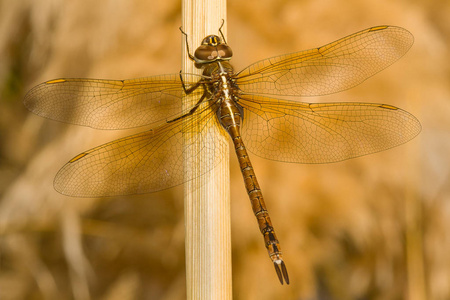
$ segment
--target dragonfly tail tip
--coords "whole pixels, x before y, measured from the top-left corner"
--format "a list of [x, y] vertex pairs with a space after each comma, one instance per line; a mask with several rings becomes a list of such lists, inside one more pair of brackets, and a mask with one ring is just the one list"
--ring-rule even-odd
[[283, 260], [276, 260], [278, 261], [274, 261], [274, 265], [276, 272], [281, 284], [283, 284], [283, 277], [284, 279], [284, 283], [285, 281], [288, 286], [290, 282], [289, 279], [289, 278], [285, 264]]

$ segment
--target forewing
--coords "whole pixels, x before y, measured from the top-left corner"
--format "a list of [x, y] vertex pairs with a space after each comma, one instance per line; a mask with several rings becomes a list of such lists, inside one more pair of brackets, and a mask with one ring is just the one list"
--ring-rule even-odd
[[[24, 104], [29, 110], [38, 115], [58, 121], [87, 126], [99, 129], [121, 129], [137, 127], [150, 124], [169, 119], [182, 113], [181, 99], [185, 95], [179, 74], [173, 74], [126, 80], [75, 79], [58, 79], [45, 82], [31, 89], [25, 97]], [[183, 80], [187, 88], [194, 86], [201, 76], [183, 74]], [[199, 97], [204, 91], [201, 86], [190, 95]]]
[[[71, 196], [88, 197], [139, 194], [158, 191], [178, 185], [204, 174], [214, 167], [214, 161], [219, 161], [223, 155], [220, 151], [218, 146], [223, 146], [224, 140], [219, 138], [211, 132], [211, 123], [217, 123], [217, 119], [211, 108], [206, 108], [186, 119], [180, 119], [148, 131], [113, 141], [79, 154], [68, 162], [58, 173], [54, 182], [55, 189], [60, 193]], [[198, 161], [197, 156], [205, 160], [197, 163], [207, 168], [193, 168], [185, 169], [183, 160], [193, 159]], [[189, 138], [183, 142], [183, 132], [189, 134]], [[185, 153], [189, 153], [190, 157], [186, 157]]]
[[319, 48], [299, 52], [266, 59], [253, 64], [238, 73], [236, 82], [243, 93], [252, 94], [290, 96], [313, 96], [324, 95], [339, 92], [355, 86], [387, 67], [399, 59], [410, 49], [414, 41], [412, 34], [403, 28], [392, 26], [378, 26], [361, 31]]
[[302, 163], [327, 163], [340, 161], [384, 150], [404, 143], [410, 140], [420, 132], [421, 126], [419, 122], [414, 116], [403, 110], [393, 106], [381, 104], [361, 103], [320, 103], [314, 104], [280, 100], [257, 96], [244, 96], [239, 102], [244, 108], [244, 121], [242, 133], [243, 138], [249, 150], [255, 154], [264, 158], [278, 161]]

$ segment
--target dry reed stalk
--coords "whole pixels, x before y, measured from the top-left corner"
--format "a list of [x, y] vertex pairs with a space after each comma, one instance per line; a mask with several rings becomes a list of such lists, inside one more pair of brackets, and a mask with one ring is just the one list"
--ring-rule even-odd
[[[196, 124], [192, 131], [184, 133], [186, 143], [200, 130], [209, 131], [210, 142], [215, 144], [207, 145], [208, 149], [212, 149], [223, 154], [218, 161], [214, 161], [209, 156], [214, 153], [201, 152], [200, 156], [196, 156], [196, 152], [201, 150], [196, 143], [185, 150], [185, 170], [191, 171], [196, 168], [213, 170], [185, 184], [185, 231], [187, 299], [232, 299], [231, 278], [231, 248], [230, 203], [228, 138], [218, 126], [218, 123], [209, 122], [208, 124]], [[183, 2], [182, 14], [183, 18], [183, 29], [188, 35], [190, 51], [194, 51], [204, 37], [210, 34], [218, 34], [218, 30], [222, 20], [226, 18], [226, 1], [201, 0], [195, 1], [189, 0]], [[183, 42], [183, 73], [201, 73], [188, 58], [186, 46]], [[184, 107], [191, 107], [199, 100], [194, 97], [187, 97]]]

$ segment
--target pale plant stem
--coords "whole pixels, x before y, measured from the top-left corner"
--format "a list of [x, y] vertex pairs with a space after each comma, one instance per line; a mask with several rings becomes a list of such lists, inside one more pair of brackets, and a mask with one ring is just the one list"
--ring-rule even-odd
[[[229, 171], [228, 137], [217, 127], [218, 123], [210, 122], [211, 124], [198, 124], [199, 130], [209, 130], [216, 137], [210, 141], [222, 140], [226, 142], [207, 146], [210, 149], [222, 154], [218, 161], [212, 160], [206, 153], [199, 156], [193, 155], [201, 145], [194, 145], [185, 151], [185, 170], [190, 171], [196, 168], [213, 170], [185, 184], [185, 230], [187, 299], [218, 299], [222, 300], [232, 299], [231, 266], [230, 198]], [[187, 33], [191, 54], [200, 44], [202, 39], [209, 34], [217, 34], [223, 19], [226, 20], [226, 0], [184, 0], [182, 10], [182, 28]], [[195, 73], [200, 74], [201, 70], [195, 69], [194, 64], [188, 57], [184, 41], [184, 37], [181, 33], [183, 52], [183, 73]], [[198, 100], [193, 97], [186, 97], [183, 107], [190, 107]], [[196, 130], [192, 131], [184, 136], [186, 143]], [[222, 30], [226, 33], [226, 22]]]

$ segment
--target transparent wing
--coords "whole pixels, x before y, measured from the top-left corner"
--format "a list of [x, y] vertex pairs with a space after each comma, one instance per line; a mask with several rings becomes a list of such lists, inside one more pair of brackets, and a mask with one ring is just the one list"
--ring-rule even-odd
[[244, 122], [242, 132], [243, 139], [250, 151], [257, 155], [267, 159], [287, 162], [306, 163], [327, 163], [340, 161], [384, 150], [404, 143], [410, 140], [420, 132], [421, 126], [418, 120], [412, 115], [405, 111], [391, 105], [364, 103], [322, 103], [314, 104], [297, 102], [247, 95], [238, 102], [244, 107]]
[[242, 91], [249, 94], [292, 96], [313, 96], [324, 95], [339, 92], [355, 86], [387, 67], [399, 59], [410, 49], [414, 40], [412, 34], [403, 28], [391, 26], [378, 26], [361, 31], [319, 48], [299, 52], [275, 57], [263, 60], [249, 66], [237, 74], [236, 82]]
[[[199, 112], [187, 118], [168, 123], [154, 129], [113, 141], [84, 152], [71, 159], [57, 174], [54, 183], [55, 189], [65, 195], [83, 197], [124, 195], [145, 193], [158, 191], [178, 185], [197, 177], [211, 170], [214, 166], [210, 161], [219, 161], [224, 154], [220, 152], [220, 146], [227, 141], [219, 138], [212, 132], [219, 127], [214, 111], [206, 107]], [[184, 169], [184, 159], [193, 159], [206, 168], [200, 168]], [[189, 134], [190, 138], [183, 143], [183, 134]], [[190, 153], [191, 157], [186, 157], [186, 152]], [[200, 158], [209, 161], [197, 161]]]
[[[59, 121], [101, 129], [122, 129], [142, 126], [170, 119], [174, 116], [182, 113], [181, 99], [185, 95], [179, 74], [173, 74], [126, 80], [75, 79], [58, 79], [45, 82], [31, 89], [25, 97], [24, 104], [29, 110], [38, 115]], [[187, 88], [194, 86], [201, 77], [189, 74], [183, 74], [183, 80]], [[201, 86], [190, 95], [194, 96], [203, 94]]]

